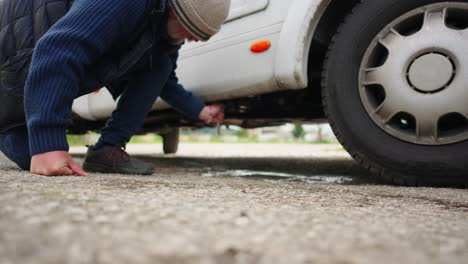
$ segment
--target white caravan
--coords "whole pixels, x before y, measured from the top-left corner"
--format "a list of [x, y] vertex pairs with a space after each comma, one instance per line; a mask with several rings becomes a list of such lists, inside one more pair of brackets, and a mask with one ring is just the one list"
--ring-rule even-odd
[[[358, 162], [382, 178], [397, 183], [410, 185], [431, 184], [468, 185], [468, 179], [468, 43], [468, 1], [409, 0], [232, 0], [231, 13], [221, 32], [206, 43], [189, 43], [184, 46], [179, 62], [178, 76], [183, 86], [208, 103], [224, 103], [226, 107], [226, 124], [233, 124], [248, 128], [277, 125], [289, 122], [329, 122], [341, 143]], [[104, 88], [99, 92], [76, 99], [74, 106], [75, 121], [70, 131], [76, 133], [99, 128], [110, 115], [116, 104]], [[202, 123], [188, 119], [172, 110], [163, 102], [157, 101], [141, 132], [155, 131], [163, 134], [165, 153], [176, 152], [178, 140], [178, 128], [182, 126], [201, 127]]]

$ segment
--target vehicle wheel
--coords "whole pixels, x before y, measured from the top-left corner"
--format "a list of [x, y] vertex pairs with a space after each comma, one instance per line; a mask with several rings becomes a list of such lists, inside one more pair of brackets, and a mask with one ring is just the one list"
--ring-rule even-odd
[[179, 143], [179, 128], [174, 128], [176, 129], [173, 129], [169, 132], [162, 135], [163, 141], [163, 150], [165, 154], [173, 154], [177, 152]]
[[468, 1], [426, 0], [376, 0], [360, 2], [341, 26], [330, 46], [324, 66], [322, 89], [324, 108], [337, 137], [350, 154], [361, 164], [386, 180], [397, 184], [443, 186], [468, 186], [468, 53], [466, 49], [468, 41]]

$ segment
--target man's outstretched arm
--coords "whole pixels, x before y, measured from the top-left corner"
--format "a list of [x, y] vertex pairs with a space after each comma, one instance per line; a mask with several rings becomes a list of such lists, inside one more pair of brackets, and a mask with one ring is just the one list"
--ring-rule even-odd
[[166, 84], [161, 93], [161, 98], [177, 110], [195, 120], [200, 119], [207, 123], [222, 123], [224, 118], [224, 106], [218, 105], [207, 106], [190, 92], [184, 89], [184, 87], [180, 84], [176, 73], [178, 56], [178, 52], [176, 52], [170, 56], [173, 68]]

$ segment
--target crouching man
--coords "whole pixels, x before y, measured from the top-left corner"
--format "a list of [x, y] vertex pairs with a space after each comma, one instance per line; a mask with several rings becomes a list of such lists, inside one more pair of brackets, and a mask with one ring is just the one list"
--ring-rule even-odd
[[66, 130], [70, 123], [71, 107], [74, 99], [105, 85], [115, 98], [120, 97], [116, 109], [102, 131], [99, 141], [88, 150], [83, 167], [89, 172], [137, 174], [151, 174], [154, 170], [152, 165], [130, 157], [125, 151], [125, 145], [142, 125], [145, 117], [159, 96], [179, 111], [194, 119], [198, 118], [206, 122], [221, 122], [224, 117], [223, 105], [206, 106], [180, 85], [175, 72], [180, 47], [186, 41], [206, 41], [219, 31], [229, 12], [230, 0], [2, 0], [0, 4], [0, 140], [0, 150], [21, 168], [34, 174], [50, 176], [65, 175], [88, 175], [72, 159], [66, 139]]

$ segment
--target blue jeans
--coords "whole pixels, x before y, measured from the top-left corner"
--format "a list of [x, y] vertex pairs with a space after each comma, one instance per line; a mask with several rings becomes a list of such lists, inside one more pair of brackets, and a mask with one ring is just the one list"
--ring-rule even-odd
[[158, 70], [146, 71], [133, 75], [128, 83], [128, 87], [121, 96], [118, 101], [116, 110], [112, 113], [112, 117], [101, 131], [101, 136], [95, 147], [98, 148], [104, 145], [117, 145], [127, 143], [142, 125], [146, 116], [159, 96], [169, 77], [169, 68], [160, 67]]
[[0, 134], [0, 151], [8, 158], [17, 164], [21, 169], [25, 170], [29, 170], [31, 158], [29, 148], [29, 142], [27, 130], [26, 126], [22, 126], [14, 129], [5, 134]]
[[[142, 125], [147, 114], [156, 100], [159, 96], [169, 76], [169, 69], [159, 69], [157, 72], [153, 70], [153, 72], [147, 71], [136, 74], [129, 81], [128, 88], [121, 96], [117, 105], [117, 109], [113, 112], [112, 117], [101, 131], [101, 136], [96, 146], [126, 144]], [[28, 129], [24, 126], [12, 130], [5, 134], [0, 134], [0, 151], [23, 170], [30, 170], [31, 157], [29, 149]]]

